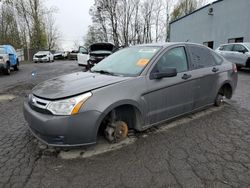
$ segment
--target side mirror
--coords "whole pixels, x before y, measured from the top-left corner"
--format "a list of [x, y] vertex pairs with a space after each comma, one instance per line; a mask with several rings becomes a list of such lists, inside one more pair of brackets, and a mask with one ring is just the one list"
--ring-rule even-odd
[[173, 77], [177, 76], [177, 69], [175, 68], [166, 68], [164, 71], [152, 73], [150, 76], [150, 79], [160, 79], [168, 77]]

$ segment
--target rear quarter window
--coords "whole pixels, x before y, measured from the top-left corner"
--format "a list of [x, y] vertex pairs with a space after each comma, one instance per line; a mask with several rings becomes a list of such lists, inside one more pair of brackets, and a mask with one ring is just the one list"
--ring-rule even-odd
[[189, 47], [189, 51], [191, 60], [190, 64], [190, 68], [194, 70], [195, 69], [197, 69], [209, 67], [213, 66], [215, 64], [214, 59], [211, 53], [210, 54], [210, 50], [204, 47], [200, 46], [190, 45]]

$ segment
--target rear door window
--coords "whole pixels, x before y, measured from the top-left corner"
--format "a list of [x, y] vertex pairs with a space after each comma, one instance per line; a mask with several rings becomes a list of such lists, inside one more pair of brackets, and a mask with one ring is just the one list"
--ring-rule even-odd
[[214, 59], [209, 49], [206, 48], [201, 46], [191, 45], [190, 44], [189, 49], [191, 61], [190, 65], [192, 70], [197, 69], [203, 68], [210, 67], [215, 65]]

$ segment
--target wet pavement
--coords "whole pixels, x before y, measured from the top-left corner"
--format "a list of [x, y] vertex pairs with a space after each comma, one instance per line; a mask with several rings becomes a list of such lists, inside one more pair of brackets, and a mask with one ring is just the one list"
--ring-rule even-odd
[[87, 148], [61, 149], [47, 147], [35, 139], [28, 130], [22, 112], [22, 105], [24, 98], [30, 91], [33, 86], [42, 81], [60, 75], [83, 70], [74, 61], [59, 61], [54, 63], [22, 65], [20, 72], [12, 72], [11, 76], [0, 75], [0, 178], [0, 187], [129, 187], [250, 187], [250, 71], [244, 70], [239, 73], [239, 82], [237, 90], [233, 98], [220, 108], [212, 107], [204, 111], [187, 116], [159, 127], [153, 128], [145, 132], [133, 135], [121, 144], [111, 146], [101, 139], [97, 146]]

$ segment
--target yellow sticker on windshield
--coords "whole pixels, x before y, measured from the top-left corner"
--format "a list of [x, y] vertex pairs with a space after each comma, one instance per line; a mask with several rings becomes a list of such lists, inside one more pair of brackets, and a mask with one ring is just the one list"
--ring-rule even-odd
[[136, 64], [138, 65], [136, 66], [143, 67], [148, 64], [149, 60], [147, 59], [140, 59]]

